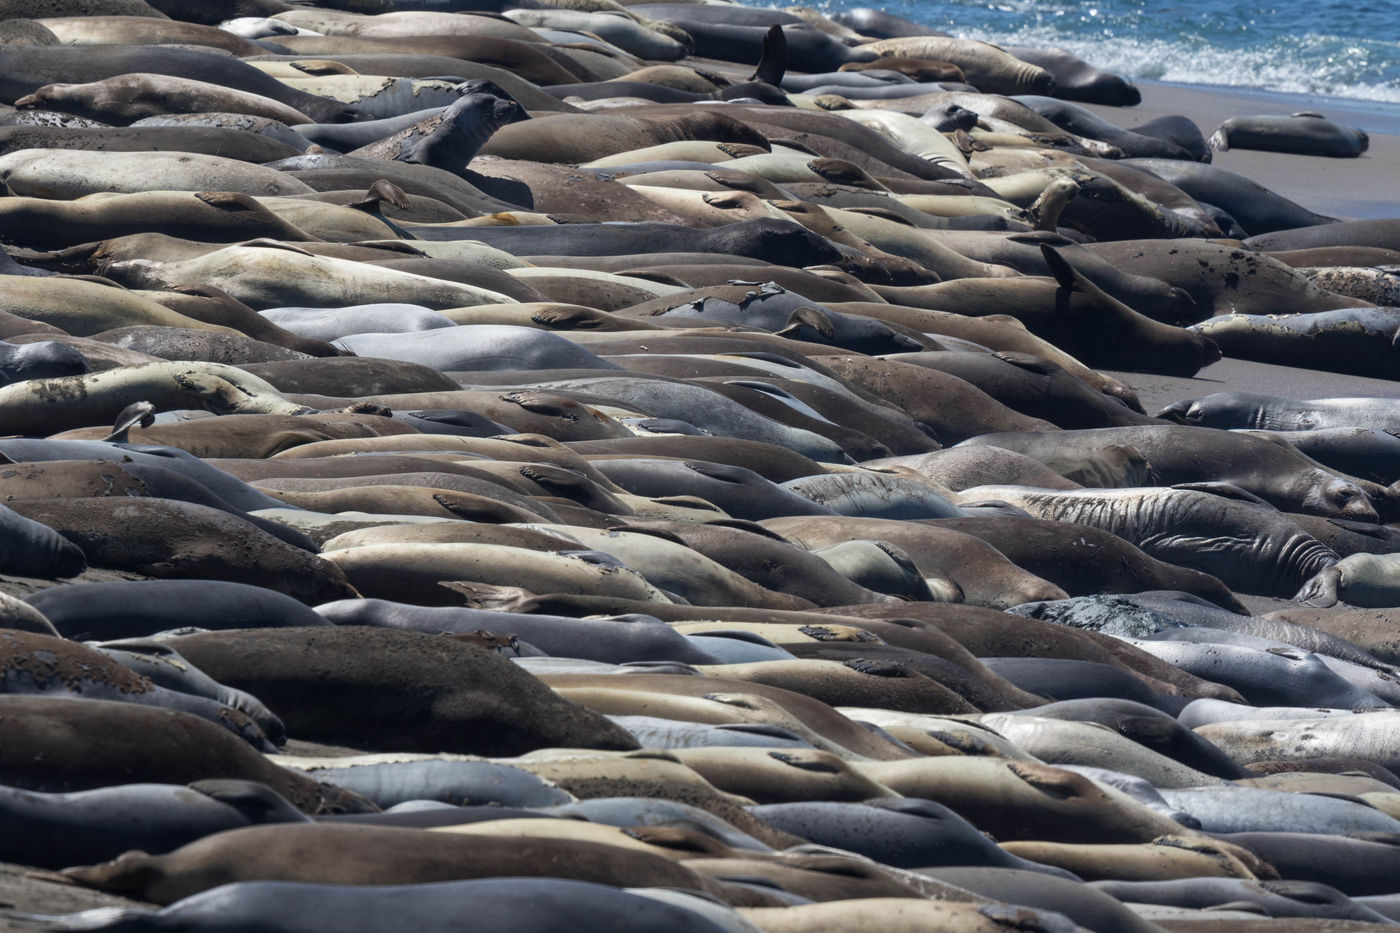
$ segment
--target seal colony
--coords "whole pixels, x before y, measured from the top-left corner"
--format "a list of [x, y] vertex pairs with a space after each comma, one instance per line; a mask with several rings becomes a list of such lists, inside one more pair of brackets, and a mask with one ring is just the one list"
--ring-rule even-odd
[[1324, 217], [1210, 163], [1213, 147], [1357, 156], [1367, 136], [1315, 116], [1235, 118], [1210, 137], [1184, 115], [1123, 128], [1081, 105], [1135, 106], [1139, 89], [1066, 53], [958, 40], [872, 9], [833, 15], [712, 3], [179, 0], [10, 0], [0, 26], [0, 586], [0, 855], [6, 928], [77, 930], [594, 930], [799, 933], [842, 930], [1247, 931], [1277, 918], [1295, 930], [1362, 930], [1400, 922], [1400, 562], [1400, 408], [1392, 399], [1295, 399], [1222, 392], [1148, 411], [1114, 371], [1188, 377], [1225, 356], [1393, 378], [1400, 221]]

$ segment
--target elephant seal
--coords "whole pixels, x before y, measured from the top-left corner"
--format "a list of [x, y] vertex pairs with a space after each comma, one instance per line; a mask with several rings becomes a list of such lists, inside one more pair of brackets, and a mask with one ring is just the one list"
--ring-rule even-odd
[[1004, 608], [1026, 601], [1017, 597], [1029, 593], [1064, 593], [1060, 588], [1014, 565], [993, 548], [974, 536], [931, 525], [884, 519], [841, 517], [794, 517], [767, 519], [764, 526], [795, 542], [810, 547], [818, 547], [858, 538], [889, 541], [907, 552], [925, 578], [948, 579], [960, 586], [965, 602], [999, 608]]
[[1190, 329], [1211, 339], [1226, 356], [1304, 368], [1394, 379], [1400, 369], [1392, 343], [1400, 326], [1400, 309], [1389, 307], [1364, 307], [1311, 313], [1254, 315], [1229, 314], [1213, 317], [1193, 325]]
[[356, 113], [341, 102], [299, 91], [228, 54], [209, 49], [200, 50], [167, 46], [137, 46], [40, 47], [0, 46], [0, 71], [6, 76], [0, 83], [0, 100], [11, 103], [43, 86], [60, 81], [84, 83], [124, 74], [147, 73], [194, 79], [265, 96], [294, 108], [313, 120], [324, 122], [352, 120]]
[[[308, 932], [383, 928], [402, 923], [425, 933], [445, 932], [458, 920], [446, 919], [468, 913], [481, 933], [543, 930], [562, 921], [607, 926], [621, 933], [636, 933], [664, 929], [680, 933], [721, 933], [738, 929], [729, 918], [733, 912], [710, 900], [695, 898], [693, 906], [680, 896], [671, 904], [651, 893], [659, 889], [643, 886], [629, 892], [607, 884], [552, 878], [511, 877], [415, 884], [369, 886], [323, 882], [249, 881], [232, 883], [181, 899], [160, 910], [138, 908], [121, 910], [120, 923], [162, 925], [196, 928], [222, 923], [271, 931], [283, 929], [291, 906]], [[55, 914], [42, 919], [61, 924], [69, 919]], [[718, 922], [706, 918], [709, 912], [720, 915]]]
[[[0, 157], [0, 178], [14, 195], [74, 199], [90, 194], [116, 192], [132, 193], [159, 190], [205, 191], [211, 178], [217, 178], [223, 189], [247, 195], [311, 194], [314, 190], [287, 173], [215, 155], [177, 152], [118, 152], [88, 151], [78, 159], [71, 149], [33, 149], [19, 150]], [[157, 181], [149, 172], [159, 172]]]
[[481, 629], [499, 635], [514, 635], [554, 656], [587, 659], [619, 664], [628, 661], [672, 661], [691, 664], [714, 663], [714, 657], [697, 648], [682, 635], [650, 616], [630, 615], [584, 619], [525, 612], [494, 612], [458, 607], [423, 607], [372, 599], [339, 601], [322, 605], [316, 610], [322, 618], [340, 626], [372, 626], [433, 633], [470, 634]]
[[1051, 93], [1055, 86], [1055, 80], [1047, 70], [1037, 65], [1026, 62], [997, 46], [973, 40], [933, 36], [918, 36], [884, 39], [861, 46], [879, 54], [928, 59], [950, 62], [961, 69], [969, 82], [981, 91], [990, 94]]
[[1335, 223], [1336, 218], [1316, 213], [1305, 208], [1242, 175], [1218, 167], [1175, 159], [1153, 158], [1128, 159], [1127, 164], [1147, 170], [1184, 191], [1199, 202], [1207, 203], [1225, 210], [1252, 236], [1313, 225]]
[[1006, 46], [1005, 51], [1021, 60], [1045, 69], [1054, 80], [1054, 95], [1060, 99], [1122, 107], [1135, 106], [1141, 102], [1141, 92], [1121, 76], [1095, 68], [1067, 51], [1058, 48], [1042, 49], [1020, 46]]
[[1038, 518], [1086, 523], [1121, 536], [1155, 558], [1213, 575], [1234, 590], [1287, 597], [1293, 595], [1306, 579], [1340, 559], [1337, 554], [1267, 505], [1239, 490], [1227, 497], [1184, 487], [1055, 491], [989, 486], [975, 487], [960, 494], [960, 502], [995, 498], [1025, 508]]
[[49, 84], [14, 102], [19, 109], [48, 109], [71, 113], [113, 125], [127, 125], [146, 117], [183, 113], [225, 112], [268, 118], [290, 126], [310, 122], [310, 118], [294, 108], [269, 98], [206, 82], [166, 75], [125, 74], [86, 84]]
[[[232, 696], [216, 699], [184, 690], [182, 684], [173, 689], [156, 684], [136, 671], [90, 647], [50, 636], [17, 631], [0, 631], [0, 685], [6, 694], [104, 700], [145, 705], [191, 713], [228, 730], [260, 751], [275, 751], [276, 747], [258, 724], [246, 713], [222, 702]], [[263, 719], [271, 725], [280, 725], [270, 716]]]
[[1138, 904], [1159, 904], [1203, 910], [1239, 903], [1255, 904], [1270, 918], [1313, 918], [1356, 921], [1364, 923], [1391, 923], [1388, 918], [1351, 900], [1336, 890], [1320, 884], [1300, 881], [1259, 881], [1218, 878], [1197, 878], [1176, 880], [1096, 881], [1092, 886], [1123, 901]]
[[1302, 400], [1246, 392], [1220, 392], [1197, 399], [1175, 402], [1158, 412], [1157, 417], [1193, 425], [1222, 428], [1245, 428], [1263, 431], [1308, 431], [1327, 428], [1372, 428], [1388, 431], [1400, 431], [1400, 416], [1392, 398], [1337, 398]]
[[[529, 773], [508, 765], [478, 760], [459, 760], [452, 758], [393, 755], [311, 760], [305, 763], [289, 758], [286, 763], [320, 780], [357, 791], [386, 809], [407, 801], [436, 800], [462, 807], [506, 807], [543, 808], [572, 803], [572, 796]], [[450, 820], [444, 820], [441, 825], [452, 825]]]
[[1191, 159], [1190, 153], [1173, 143], [1159, 138], [1121, 129], [1085, 108], [1056, 97], [1031, 95], [1022, 93], [1011, 99], [1028, 108], [1061, 129], [1081, 137], [1105, 141], [1117, 147], [1128, 157], [1153, 157], [1175, 159]]
[[1314, 112], [1299, 112], [1287, 117], [1279, 115], [1234, 117], [1227, 120], [1209, 137], [1208, 144], [1217, 151], [1228, 151], [1231, 147], [1297, 154], [1339, 157], [1358, 157], [1368, 149], [1369, 136], [1358, 128], [1341, 126]]
[[0, 788], [0, 809], [9, 823], [26, 831], [9, 835], [0, 847], [5, 860], [55, 870], [71, 865], [110, 860], [133, 848], [159, 853], [169, 851], [210, 834], [251, 824], [310, 821], [308, 817], [266, 785], [244, 779], [209, 779], [185, 786], [168, 784], [129, 784], [68, 793], [41, 793], [10, 787]]
[[[324, 740], [410, 751], [442, 751], [511, 755], [539, 747], [581, 745], [585, 747], [627, 749], [636, 745], [626, 733], [592, 713], [560, 700], [507, 660], [468, 644], [425, 634], [379, 628], [318, 627], [309, 629], [269, 629], [206, 633], [173, 639], [170, 645], [215, 679], [262, 697], [281, 714], [293, 734]], [[391, 659], [403, 669], [403, 700], [392, 708], [372, 699], [376, 691], [365, 692], [352, 684], [383, 683], [384, 666]], [[347, 702], [342, 692], [363, 696], [367, 706], [351, 717], [333, 711]], [[323, 701], [325, 689], [342, 698], [329, 706]], [[422, 712], [431, 706], [435, 713], [426, 718]]]
[[526, 118], [524, 111], [515, 101], [490, 94], [469, 93], [464, 95], [440, 112], [392, 134], [352, 151], [351, 156], [387, 159], [425, 164], [455, 172], [464, 169], [495, 131], [505, 125]]
[[1344, 836], [1336, 834], [1312, 834], [1290, 831], [1275, 832], [1249, 832], [1225, 834], [1221, 838], [1247, 849], [1276, 867], [1283, 878], [1327, 886], [1354, 898], [1384, 895], [1393, 892], [1393, 875], [1400, 853], [1393, 836], [1382, 834]]
[[1030, 518], [994, 518], [962, 517], [938, 520], [938, 525], [979, 537], [1022, 568], [1057, 585], [1073, 596], [1116, 592], [1133, 593], [1157, 589], [1173, 589], [1191, 592], [1233, 612], [1243, 608], [1224, 585], [1207, 575], [1156, 560], [1116, 536], [1082, 524], [1044, 521]]
[[1031, 839], [1070, 842], [1147, 842], [1159, 835], [1177, 833], [1183, 827], [1115, 790], [1108, 789], [1072, 772], [1032, 762], [973, 756], [923, 757], [899, 762], [855, 763], [854, 768], [905, 796], [938, 801], [995, 838], [1003, 841]]
[[73, 882], [113, 892], [123, 892], [165, 905], [231, 881], [261, 879], [289, 881], [391, 885], [468, 879], [474, 877], [527, 876], [532, 872], [615, 885], [668, 885], [717, 893], [723, 888], [670, 859], [634, 848], [562, 839], [534, 839], [506, 836], [469, 835], [350, 824], [321, 823], [247, 827], [211, 836], [159, 857], [133, 851], [115, 861], [85, 868], [71, 868], [65, 873]]
[[984, 865], [1060, 874], [1056, 871], [1017, 857], [996, 845], [959, 814], [929, 799], [872, 799], [856, 803], [829, 801], [771, 804], [752, 807], [748, 811], [771, 826], [818, 844], [855, 852], [896, 868], [920, 869], [938, 865]]
[[284, 414], [304, 414], [308, 409], [282, 399], [269, 384], [236, 367], [214, 363], [159, 362], [120, 367], [101, 372], [28, 381], [0, 387], [0, 411], [4, 411], [10, 430], [37, 434], [112, 422], [127, 406], [139, 401], [151, 402], [157, 410], [178, 410], [194, 408], [227, 413], [274, 412]]
[[987, 434], [962, 443], [1011, 449], [1048, 463], [1058, 462], [1086, 450], [1104, 450], [1116, 446], [1134, 448], [1146, 457], [1150, 465], [1150, 483], [1164, 485], [1199, 484], [1195, 487], [1209, 492], [1211, 483], [1229, 484], [1248, 491], [1281, 510], [1361, 521], [1375, 521], [1377, 516], [1363, 486], [1277, 444], [1273, 451], [1257, 438], [1231, 433], [1161, 424], [1143, 424], [1138, 426], [1066, 431], [1049, 433]]
[[25, 516], [41, 521], [80, 547], [91, 564], [163, 576], [220, 579], [257, 583], [312, 603], [354, 594], [340, 569], [299, 547], [288, 544], [250, 523], [215, 508], [170, 500], [145, 498], [77, 498], [15, 502]]
[[1351, 555], [1323, 570], [1307, 581], [1296, 595], [1294, 600], [1319, 608], [1329, 608], [1340, 602], [1363, 608], [1385, 608], [1400, 605], [1400, 556], [1388, 554], [1371, 554], [1362, 553]]
[[321, 616], [294, 599], [261, 586], [220, 581], [140, 580], [50, 587], [27, 596], [25, 602], [46, 616], [62, 636], [79, 641], [104, 641], [142, 637], [177, 628], [196, 627], [205, 629], [315, 626], [327, 624]]
[[507, 325], [475, 324], [400, 333], [360, 333], [338, 338], [333, 344], [356, 355], [418, 363], [443, 371], [583, 369], [620, 370], [618, 366], [601, 358], [564, 337], [534, 328]]
[[113, 773], [135, 782], [187, 784], [212, 778], [236, 778], [265, 784], [305, 813], [374, 810], [374, 805], [351, 791], [330, 787], [275, 765], [224, 728], [187, 713], [136, 704], [97, 700], [76, 701], [51, 697], [0, 695], [0, 728], [5, 740], [0, 765], [5, 785], [38, 792], [62, 793], [110, 786]]
[[0, 386], [21, 381], [83, 374], [90, 371], [91, 367], [81, 354], [69, 347], [50, 341], [22, 344], [16, 344], [0, 341]]

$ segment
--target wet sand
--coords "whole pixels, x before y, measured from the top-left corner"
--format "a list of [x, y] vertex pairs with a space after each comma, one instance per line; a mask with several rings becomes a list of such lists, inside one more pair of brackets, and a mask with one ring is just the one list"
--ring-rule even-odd
[[1196, 376], [1188, 378], [1107, 370], [1102, 370], [1136, 390], [1146, 413], [1151, 414], [1176, 401], [1197, 398], [1214, 393], [1232, 391], [1249, 392], [1295, 398], [1372, 397], [1400, 398], [1400, 381], [1357, 376], [1235, 359], [1224, 359], [1201, 370]]

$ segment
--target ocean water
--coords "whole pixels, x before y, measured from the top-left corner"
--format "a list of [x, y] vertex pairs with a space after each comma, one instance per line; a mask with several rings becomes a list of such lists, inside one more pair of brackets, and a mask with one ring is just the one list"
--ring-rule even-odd
[[823, 12], [869, 5], [958, 36], [1005, 44], [1064, 48], [1096, 66], [1132, 78], [1400, 103], [1400, 4], [1394, 0], [1275, 0], [1256, 6], [1228, 0], [906, 0], [822, 0], [814, 5]]

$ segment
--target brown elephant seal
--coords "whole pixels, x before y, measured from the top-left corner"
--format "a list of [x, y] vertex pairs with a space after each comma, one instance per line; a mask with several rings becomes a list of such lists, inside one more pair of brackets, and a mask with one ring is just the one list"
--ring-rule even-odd
[[1212, 576], [1152, 558], [1117, 536], [1082, 524], [1024, 518], [969, 517], [936, 520], [936, 525], [978, 536], [1025, 570], [1062, 587], [1071, 596], [1116, 592], [1133, 593], [1154, 590], [1180, 590], [1198, 595], [1236, 613], [1245, 609], [1226, 587]]
[[1061, 588], [1018, 567], [980, 539], [928, 524], [885, 519], [816, 516], [768, 519], [761, 524], [793, 541], [813, 548], [857, 538], [888, 541], [906, 551], [924, 576], [951, 580], [962, 589], [965, 602], [1004, 609], [1015, 604], [1021, 595], [1034, 592], [1063, 593]]
[[770, 148], [765, 136], [734, 117], [712, 109], [654, 113], [651, 107], [634, 116], [612, 115], [547, 115], [501, 128], [481, 150], [482, 154], [529, 161], [545, 157], [549, 162], [577, 164], [628, 150], [680, 140], [708, 140], [756, 145], [766, 151]]
[[147, 117], [178, 113], [201, 113], [212, 112], [246, 114], [275, 120], [287, 125], [310, 123], [310, 118], [292, 107], [263, 96], [193, 79], [139, 73], [120, 75], [87, 84], [49, 84], [15, 101], [16, 108], [57, 110], [114, 125], [126, 125]]
[[53, 529], [79, 547], [93, 566], [130, 570], [160, 577], [213, 579], [260, 584], [311, 604], [357, 595], [338, 567], [300, 548], [289, 545], [249, 522], [209, 506], [171, 500], [123, 497], [15, 501], [16, 511]]
[[999, 840], [1035, 840], [1097, 844], [1149, 842], [1162, 835], [1181, 833], [1181, 825], [1117, 791], [1110, 790], [1070, 771], [1035, 763], [969, 756], [914, 759], [900, 762], [854, 763], [856, 770], [904, 795], [937, 800]]
[[252, 827], [216, 834], [159, 857], [133, 851], [109, 863], [65, 871], [73, 882], [166, 905], [216, 886], [242, 880], [273, 880], [349, 884], [415, 884], [479, 877], [546, 875], [620, 886], [672, 886], [721, 894], [724, 886], [701, 876], [669, 858], [626, 847], [591, 842], [429, 832], [412, 829], [344, 824], [294, 824]]
[[64, 792], [109, 786], [115, 773], [132, 782], [183, 784], [214, 778], [237, 778], [266, 784], [305, 813], [368, 812], [377, 808], [355, 792], [322, 784], [274, 764], [223, 728], [187, 713], [112, 701], [0, 695], [0, 774], [7, 785], [43, 792]]
[[[207, 633], [177, 638], [171, 646], [216, 680], [258, 695], [279, 711], [292, 734], [319, 741], [409, 751], [439, 751], [510, 756], [549, 746], [627, 749], [636, 747], [629, 735], [597, 715], [559, 698], [503, 657], [451, 638], [371, 627], [329, 627]], [[388, 689], [399, 693], [398, 701], [384, 701]]]
[[305, 241], [313, 238], [246, 195], [229, 192], [201, 191], [193, 192], [149, 192], [110, 195], [94, 200], [58, 201], [45, 198], [6, 197], [0, 210], [0, 234], [6, 241], [37, 249], [60, 249], [136, 234], [158, 227], [170, 236], [205, 242], [235, 242], [263, 237], [291, 241]]

